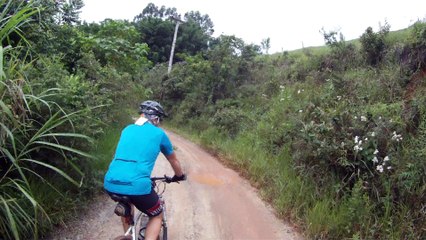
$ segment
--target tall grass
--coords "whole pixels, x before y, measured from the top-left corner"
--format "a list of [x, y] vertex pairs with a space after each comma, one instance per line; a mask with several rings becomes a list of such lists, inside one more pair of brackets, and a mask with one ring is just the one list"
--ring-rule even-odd
[[95, 176], [94, 178], [95, 182], [94, 183], [98, 189], [103, 189], [103, 179], [104, 175], [108, 168], [112, 158], [113, 158], [115, 151], [116, 145], [119, 139], [121, 132], [121, 123], [119, 124], [105, 127], [105, 133], [96, 140], [95, 146], [92, 154], [96, 157], [97, 161], [91, 161], [91, 167], [92, 171]]
[[[42, 182], [48, 182], [43, 173], [49, 171], [61, 176], [77, 186], [81, 185], [80, 180], [76, 180], [54, 164], [56, 160], [43, 157], [41, 153], [51, 153], [48, 155], [57, 155], [77, 172], [81, 175], [82, 173], [69, 156], [70, 153], [86, 157], [91, 156], [66, 144], [60, 142], [67, 138], [89, 139], [86, 135], [70, 132], [59, 132], [55, 130], [63, 126], [72, 126], [72, 117], [78, 113], [67, 114], [60, 109], [46, 116], [39, 116], [37, 109], [46, 108], [53, 110], [54, 103], [45, 102], [42, 97], [24, 93], [23, 89], [28, 87], [24, 79], [1, 81], [6, 90], [0, 100], [0, 106], [2, 114], [0, 155], [2, 163], [0, 180], [1, 196], [0, 232], [9, 238], [18, 239], [30, 235], [38, 236], [38, 226], [37, 219], [48, 217], [43, 208], [34, 197], [34, 190], [31, 186], [30, 180], [35, 178]], [[17, 89], [22, 95], [13, 95]], [[29, 213], [27, 207], [34, 209]]]
[[[88, 140], [87, 136], [73, 132], [73, 120], [79, 112], [67, 113], [55, 103], [47, 101], [47, 97], [57, 94], [57, 89], [49, 89], [37, 95], [32, 94], [31, 87], [23, 72], [30, 64], [18, 57], [19, 52], [8, 45], [6, 48], [0, 47], [0, 184], [0, 235], [7, 239], [26, 239], [30, 238], [37, 239], [40, 233], [39, 228], [45, 221], [49, 221], [49, 217], [39, 199], [37, 184], [33, 184], [34, 180], [52, 187], [52, 191], [58, 191], [47, 176], [52, 175], [57, 175], [75, 185], [80, 187], [83, 174], [75, 163], [72, 156], [91, 157], [90, 155], [72, 147], [71, 142], [65, 139], [73, 139]], [[31, 6], [31, 2], [21, 1], [17, 4], [13, 0], [5, 1], [0, 1], [2, 8], [0, 15], [0, 39], [7, 44], [9, 35], [14, 31], [25, 43], [25, 39], [19, 30], [22, 25], [30, 21], [30, 17], [39, 11]], [[72, 176], [64, 170], [65, 165], [68, 170], [72, 169], [77, 175]], [[70, 129], [70, 131], [63, 131], [58, 129]]]

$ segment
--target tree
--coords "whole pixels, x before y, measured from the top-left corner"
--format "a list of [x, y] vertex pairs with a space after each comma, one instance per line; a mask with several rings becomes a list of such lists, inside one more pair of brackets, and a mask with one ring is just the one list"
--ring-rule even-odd
[[152, 3], [150, 3], [143, 9], [142, 13], [138, 14], [134, 19], [135, 22], [150, 18], [158, 18], [164, 20], [170, 17], [178, 17], [177, 13], [176, 8], [167, 8], [164, 6], [159, 7]]
[[386, 46], [385, 39], [389, 32], [390, 26], [386, 21], [383, 27], [381, 25], [379, 32], [375, 33], [370, 26], [368, 27], [365, 32], [361, 35], [360, 40], [363, 54], [367, 63], [375, 67], [382, 59], [384, 55], [384, 51], [386, 50]]
[[139, 43], [147, 43], [151, 51], [150, 51], [148, 55], [148, 59], [154, 63], [160, 63], [167, 62], [169, 59], [173, 37], [174, 30], [175, 26], [172, 21], [165, 21], [160, 18], [148, 17], [133, 23], [140, 35]]
[[[151, 3], [142, 11], [142, 13], [136, 16], [133, 23], [140, 34], [141, 37], [139, 41], [141, 43], [147, 43], [151, 51], [147, 57], [154, 63], [163, 63], [169, 61], [175, 26], [175, 22], [170, 18], [172, 17], [180, 19], [180, 17], [177, 13], [175, 8], [167, 8], [163, 6], [160, 8]], [[206, 51], [213, 32], [213, 24], [208, 15], [203, 15], [198, 12], [191, 11], [185, 14], [184, 16], [185, 23], [180, 25], [179, 32], [176, 42], [175, 51], [173, 62], [178, 62], [184, 60], [179, 56], [186, 55], [194, 55], [201, 51]]]
[[322, 32], [326, 45], [331, 48], [331, 57], [323, 63], [325, 69], [326, 68], [337, 70], [344, 70], [350, 67], [354, 67], [356, 62], [357, 57], [356, 50], [355, 46], [351, 43], [347, 43], [342, 33], [337, 31], [326, 32], [323, 28], [321, 32]]
[[83, 46], [85, 52], [92, 51], [95, 55], [96, 59], [104, 66], [108, 65], [124, 72], [134, 73], [144, 66], [146, 66], [150, 62], [146, 59], [149, 49], [146, 43], [139, 43], [140, 36], [134, 25], [127, 21], [123, 20], [118, 20], [106, 19], [99, 24], [99, 26], [96, 24], [83, 27], [90, 32], [84, 40]]
[[83, 0], [71, 0], [65, 1], [61, 0], [62, 4], [60, 5], [61, 15], [61, 21], [65, 24], [71, 24], [75, 23], [79, 24], [80, 22], [79, 17], [80, 11], [84, 6]]
[[[67, 25], [76, 24], [80, 24], [80, 19], [79, 15], [81, 10], [84, 6], [83, 0], [54, 0], [56, 1], [48, 0], [37, 0], [33, 2], [36, 8], [37, 6], [41, 11], [40, 15], [34, 17], [38, 20], [48, 25], [55, 24], [59, 25], [64, 24], [69, 24]], [[24, 1], [20, 0], [18, 1]]]
[[208, 58], [211, 63], [211, 68], [216, 79], [211, 79], [209, 85], [210, 94], [209, 95], [209, 102], [214, 103], [218, 100], [234, 96], [236, 87], [241, 83], [238, 73], [241, 59], [240, 57], [244, 51], [245, 44], [243, 40], [234, 36], [221, 35], [220, 37], [216, 39], [212, 45], [212, 49], [208, 53]]
[[209, 16], [207, 15], [200, 15], [202, 14], [198, 11], [191, 11], [187, 13], [185, 13], [184, 18], [186, 22], [193, 22], [195, 23], [202, 29], [203, 33], [209, 36], [211, 36], [214, 32], [214, 25]]
[[269, 37], [267, 38], [262, 40], [261, 45], [263, 50], [265, 50], [265, 53], [268, 54], [268, 52], [271, 46], [270, 45], [270, 39]]

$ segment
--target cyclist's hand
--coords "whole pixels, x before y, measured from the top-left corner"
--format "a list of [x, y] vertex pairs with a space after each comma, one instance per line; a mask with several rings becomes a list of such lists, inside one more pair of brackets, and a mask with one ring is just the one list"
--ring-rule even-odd
[[173, 178], [165, 175], [164, 174], [165, 180], [166, 183], [170, 183], [173, 182]]
[[178, 176], [174, 175], [171, 180], [173, 182], [177, 182], [186, 180], [186, 178], [187, 178], [185, 174], [180, 175], [182, 176]]

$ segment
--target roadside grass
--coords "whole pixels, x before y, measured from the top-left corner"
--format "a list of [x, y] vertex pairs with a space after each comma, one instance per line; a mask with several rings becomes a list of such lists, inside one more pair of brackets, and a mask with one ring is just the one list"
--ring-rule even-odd
[[76, 203], [83, 200], [80, 198], [76, 198], [73, 194], [79, 191], [79, 189], [73, 185], [65, 181], [59, 176], [53, 176], [48, 180], [51, 182], [55, 182], [55, 186], [50, 185], [46, 182], [36, 181], [30, 181], [31, 188], [36, 189], [33, 193], [35, 199], [37, 199], [45, 212], [50, 214], [45, 218], [39, 218], [40, 231], [41, 235], [48, 234], [51, 230], [53, 226], [60, 226], [65, 224], [71, 218], [75, 216], [75, 213], [79, 210], [75, 207], [80, 205]]
[[[418, 185], [421, 181], [422, 161], [416, 161], [414, 155], [410, 155], [411, 149], [417, 149], [417, 156], [424, 156], [424, 132], [421, 124], [415, 143], [408, 135], [403, 139], [406, 150], [398, 150], [392, 163], [396, 174], [381, 174], [376, 172], [376, 166], [371, 167], [371, 172], [357, 173], [359, 177], [350, 188], [339, 178], [337, 170], [324, 170], [324, 163], [338, 158], [340, 141], [349, 144], [349, 150], [353, 149], [353, 136], [347, 133], [342, 140], [335, 134], [340, 134], [330, 125], [335, 117], [344, 123], [346, 128], [356, 132], [369, 131], [359, 117], [368, 114], [386, 131], [377, 134], [400, 132], [403, 122], [401, 115], [402, 103], [398, 96], [402, 95], [399, 80], [394, 70], [384, 69], [384, 76], [371, 71], [349, 72], [339, 78], [331, 79], [320, 85], [310, 82], [282, 85], [275, 96], [265, 96], [261, 107], [264, 111], [256, 119], [253, 125], [244, 128], [234, 136], [230, 135], [219, 126], [209, 123], [204, 118], [198, 121], [191, 118], [191, 123], [183, 127], [171, 122], [170, 126], [220, 157], [221, 161], [243, 175], [259, 190], [262, 198], [273, 205], [278, 215], [295, 223], [309, 239], [365, 239], [385, 237], [391, 239], [416, 239], [419, 235], [419, 227], [414, 225], [419, 221], [424, 225], [419, 214], [411, 212], [413, 205], [424, 192]], [[394, 188], [396, 183], [408, 185], [400, 188], [419, 193], [410, 203], [396, 203]], [[352, 164], [357, 164], [357, 160], [344, 155], [345, 160], [336, 164], [343, 164], [348, 161]], [[249, 115], [259, 111], [252, 108], [243, 110]], [[304, 145], [293, 145], [300, 140], [306, 137]], [[388, 135], [380, 136], [381, 141], [390, 141]], [[412, 216], [418, 216], [418, 220], [414, 220]], [[311, 126], [313, 131], [308, 131]], [[333, 157], [327, 156], [337, 154]]]
[[97, 159], [97, 161], [93, 161], [92, 168], [97, 171], [100, 171], [100, 175], [101, 174], [105, 173], [113, 157], [117, 143], [121, 133], [121, 127], [117, 125], [109, 126], [104, 130], [104, 134], [100, 137], [97, 140], [94, 147], [93, 152]]

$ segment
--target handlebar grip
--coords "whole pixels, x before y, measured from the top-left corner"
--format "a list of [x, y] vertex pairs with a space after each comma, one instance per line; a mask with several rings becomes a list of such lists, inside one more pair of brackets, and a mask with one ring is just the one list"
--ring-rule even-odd
[[185, 174], [181, 175], [183, 176], [178, 176], [174, 175], [172, 179], [171, 178], [172, 182], [177, 182], [186, 180], [186, 178], [187, 178]]
[[170, 177], [166, 175], [163, 176], [165, 177], [152, 177], [151, 180], [154, 181], [160, 180], [165, 182], [167, 183], [178, 182], [186, 180], [187, 178], [185, 174], [182, 174], [184, 175], [177, 177], [179, 176], [174, 175], [173, 177]]
[[173, 178], [171, 177], [169, 177], [165, 175], [164, 178], [165, 176], [165, 181], [166, 183], [170, 183], [173, 182]]

